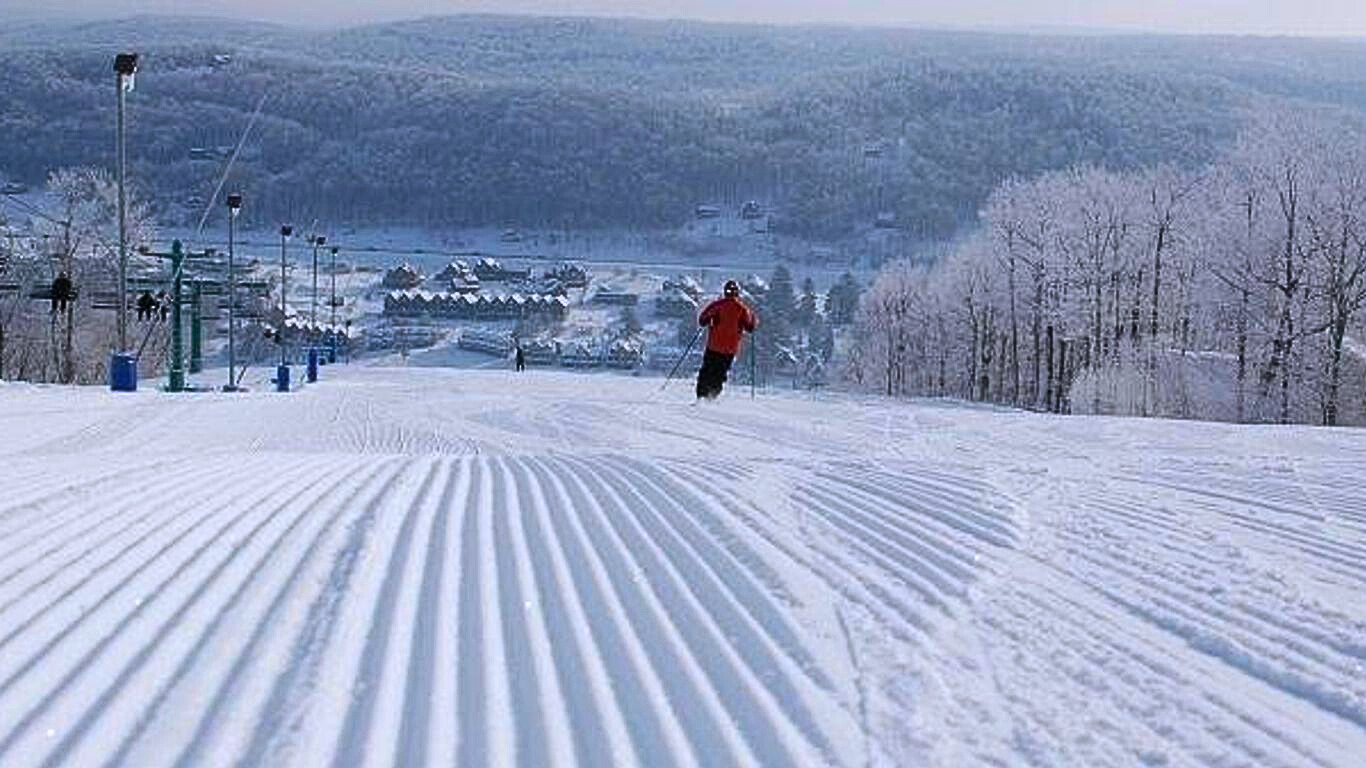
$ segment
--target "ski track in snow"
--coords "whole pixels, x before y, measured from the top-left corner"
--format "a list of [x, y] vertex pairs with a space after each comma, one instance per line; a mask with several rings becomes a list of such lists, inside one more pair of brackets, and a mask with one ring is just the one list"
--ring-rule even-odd
[[327, 367], [323, 382], [292, 394], [167, 396], [36, 387], [0, 389], [0, 423], [16, 437], [4, 447], [0, 510], [0, 766], [689, 766], [1076, 765], [1358, 766], [1366, 752], [1366, 439], [1350, 431], [1281, 431], [1271, 448], [1241, 427], [1045, 417], [937, 403], [901, 404], [780, 392], [691, 406], [652, 382], [619, 377]]

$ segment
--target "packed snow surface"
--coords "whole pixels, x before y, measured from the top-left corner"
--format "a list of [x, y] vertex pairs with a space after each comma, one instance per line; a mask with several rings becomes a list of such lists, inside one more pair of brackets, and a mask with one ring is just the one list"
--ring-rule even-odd
[[330, 366], [303, 392], [177, 395], [3, 385], [0, 400], [0, 766], [976, 766], [1366, 766], [1366, 432], [1033, 415], [935, 402], [906, 403], [730, 389], [719, 403], [692, 405], [688, 383], [589, 375]]

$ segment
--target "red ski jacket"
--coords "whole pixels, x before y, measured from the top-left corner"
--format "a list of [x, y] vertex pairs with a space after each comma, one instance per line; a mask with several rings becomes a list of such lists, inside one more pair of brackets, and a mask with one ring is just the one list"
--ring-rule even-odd
[[742, 335], [745, 332], [753, 332], [757, 327], [757, 317], [739, 298], [725, 297], [712, 302], [704, 309], [699, 317], [699, 325], [709, 328], [707, 345], [707, 349], [714, 352], [735, 356], [738, 352]]

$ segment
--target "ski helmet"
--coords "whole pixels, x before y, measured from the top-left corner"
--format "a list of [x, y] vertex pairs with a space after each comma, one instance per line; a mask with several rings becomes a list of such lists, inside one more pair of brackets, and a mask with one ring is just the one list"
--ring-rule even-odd
[[738, 296], [740, 292], [740, 286], [734, 279], [725, 281], [723, 292], [725, 296]]

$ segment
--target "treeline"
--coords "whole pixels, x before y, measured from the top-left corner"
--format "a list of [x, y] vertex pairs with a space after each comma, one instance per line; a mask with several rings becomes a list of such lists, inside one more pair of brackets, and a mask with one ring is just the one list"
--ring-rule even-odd
[[869, 229], [880, 213], [917, 236], [944, 239], [969, 222], [1000, 180], [1083, 164], [1126, 170], [1166, 161], [1187, 168], [1209, 162], [1232, 140], [1253, 90], [1227, 77], [1200, 73], [1198, 53], [1177, 42], [1155, 45], [1166, 54], [1133, 61], [1124, 50], [1059, 39], [899, 31], [795, 29], [630, 21], [457, 17], [329, 32], [154, 19], [76, 27], [33, 27], [1, 37], [0, 175], [38, 184], [52, 168], [111, 164], [113, 150], [112, 52], [135, 45], [144, 57], [129, 110], [130, 175], [163, 221], [197, 220], [223, 166], [223, 159], [191, 159], [190, 149], [233, 146], [262, 93], [266, 107], [231, 181], [250, 201], [244, 215], [259, 222], [323, 220], [337, 226], [401, 222], [435, 226], [612, 227], [649, 228], [679, 224], [700, 203], [737, 204], [752, 197], [764, 203], [780, 232], [833, 241]]
[[926, 271], [899, 264], [882, 272], [860, 309], [860, 341], [848, 369], [856, 383], [893, 395], [917, 394], [958, 397], [1057, 412], [1107, 413], [1281, 423], [1366, 424], [1366, 143], [1359, 124], [1302, 113], [1263, 115], [1217, 163], [1188, 172], [1168, 166], [1122, 173], [1085, 166], [1001, 185], [983, 208], [980, 229], [940, 264]]

